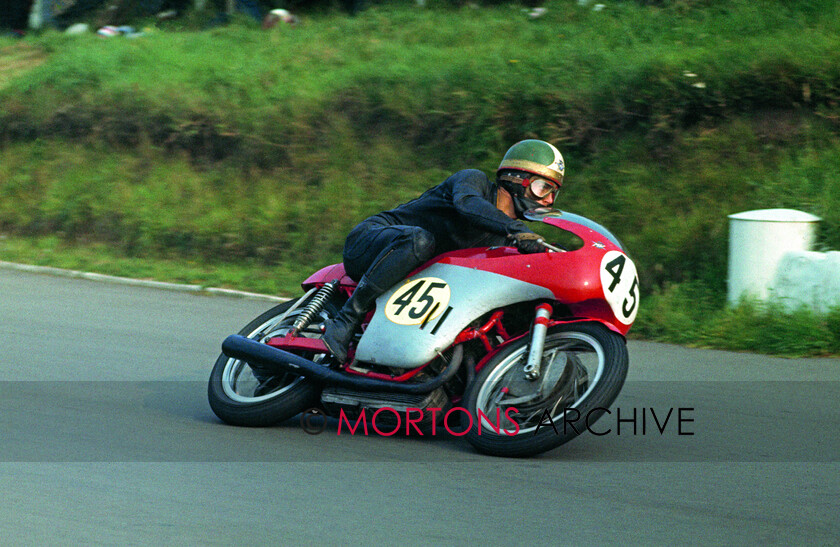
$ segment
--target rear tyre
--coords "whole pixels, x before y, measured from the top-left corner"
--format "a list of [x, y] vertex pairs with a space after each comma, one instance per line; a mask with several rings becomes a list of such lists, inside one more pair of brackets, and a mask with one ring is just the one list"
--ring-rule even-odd
[[574, 438], [596, 422], [617, 396], [624, 383], [628, 368], [628, 355], [624, 338], [597, 323], [575, 323], [551, 328], [546, 338], [540, 377], [533, 381], [525, 379], [524, 371], [529, 347], [528, 337], [516, 341], [493, 357], [484, 367], [469, 387], [464, 399], [464, 405], [474, 419], [462, 424], [470, 430], [466, 435], [467, 440], [480, 451], [497, 456], [532, 456], [555, 448]]
[[[275, 374], [262, 370], [247, 363], [221, 354], [213, 366], [208, 387], [208, 399], [213, 412], [226, 423], [238, 426], [263, 427], [280, 423], [313, 406], [318, 402], [321, 389], [319, 385], [306, 380], [302, 377], [287, 373]], [[243, 336], [262, 341], [286, 335], [307, 304], [304, 302], [286, 317], [277, 322], [300, 299], [295, 299], [276, 306], [253, 320], [238, 333]], [[321, 334], [317, 326], [336, 314], [338, 310], [334, 302], [328, 302], [319, 314], [299, 336], [320, 338]], [[294, 352], [315, 362], [328, 362], [328, 355], [309, 352]]]

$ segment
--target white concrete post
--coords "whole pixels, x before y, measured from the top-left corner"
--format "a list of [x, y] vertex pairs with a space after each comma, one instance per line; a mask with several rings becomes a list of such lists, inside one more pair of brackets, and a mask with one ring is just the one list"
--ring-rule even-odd
[[745, 212], [729, 215], [730, 225], [728, 280], [728, 302], [735, 305], [742, 296], [752, 296], [765, 301], [769, 297], [768, 289], [772, 283], [781, 259], [786, 253], [796, 251], [809, 251], [813, 243], [816, 223], [821, 219], [808, 213], [789, 209], [767, 209]]

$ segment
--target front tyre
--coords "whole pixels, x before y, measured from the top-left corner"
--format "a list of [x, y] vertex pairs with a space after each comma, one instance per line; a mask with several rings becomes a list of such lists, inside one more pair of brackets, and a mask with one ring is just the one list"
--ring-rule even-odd
[[[221, 354], [213, 366], [208, 387], [208, 399], [213, 412], [222, 420], [230, 425], [257, 427], [271, 426], [284, 421], [315, 405], [319, 401], [320, 387], [299, 376], [287, 373], [274, 374], [252, 366], [248, 363]], [[297, 298], [274, 307], [253, 320], [237, 334], [261, 341], [284, 336], [289, 332], [295, 320], [305, 309], [306, 301], [296, 306]], [[301, 332], [298, 336], [321, 337], [318, 325], [337, 313], [337, 307], [330, 301], [311, 323], [310, 327]], [[327, 355], [308, 352], [296, 352], [302, 356], [316, 362], [327, 361]], [[288, 314], [289, 308], [295, 308]]]
[[546, 336], [540, 377], [532, 381], [526, 379], [524, 371], [529, 347], [529, 337], [515, 341], [489, 360], [469, 387], [464, 399], [464, 405], [474, 419], [464, 425], [470, 429], [465, 438], [479, 450], [492, 455], [515, 457], [535, 455], [552, 449], [572, 439], [594, 423], [616, 398], [623, 385], [628, 370], [628, 355], [624, 338], [598, 323], [575, 323], [552, 327]]

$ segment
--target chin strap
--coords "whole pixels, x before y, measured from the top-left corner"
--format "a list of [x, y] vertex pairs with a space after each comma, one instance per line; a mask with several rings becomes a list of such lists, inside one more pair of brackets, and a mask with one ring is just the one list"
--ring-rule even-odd
[[507, 185], [503, 188], [507, 191], [511, 198], [516, 218], [522, 219], [525, 212], [531, 209], [537, 208], [541, 206], [541, 204], [535, 201], [529, 199], [524, 196], [525, 190], [522, 186], [515, 186], [511, 187]]
[[510, 194], [513, 204], [516, 217], [522, 219], [525, 212], [531, 209], [537, 208], [543, 206], [538, 202], [525, 197], [525, 190], [531, 180], [511, 175], [504, 174], [497, 176], [498, 184]]
[[514, 197], [514, 206], [518, 218], [524, 218], [524, 213], [530, 210], [535, 209], [541, 207], [541, 204], [535, 201], [522, 197]]

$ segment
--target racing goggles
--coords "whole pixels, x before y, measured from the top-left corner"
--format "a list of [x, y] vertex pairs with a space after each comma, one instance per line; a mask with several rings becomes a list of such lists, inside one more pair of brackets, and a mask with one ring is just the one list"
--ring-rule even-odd
[[553, 201], [559, 192], [560, 188], [559, 186], [547, 180], [540, 178], [533, 178], [531, 179], [524, 179], [523, 184], [529, 183], [529, 187], [534, 196], [541, 200], [546, 198], [550, 195]]
[[531, 192], [537, 199], [541, 200], [546, 198], [550, 195], [553, 202], [560, 190], [560, 186], [552, 182], [537, 176], [530, 178], [523, 178], [510, 174], [502, 174], [499, 179], [524, 187], [529, 188]]

